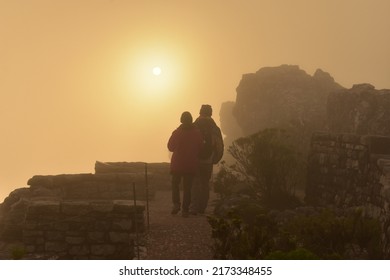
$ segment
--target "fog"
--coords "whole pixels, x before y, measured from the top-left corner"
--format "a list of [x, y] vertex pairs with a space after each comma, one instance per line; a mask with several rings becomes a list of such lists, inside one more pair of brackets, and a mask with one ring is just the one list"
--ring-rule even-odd
[[[212, 104], [215, 119], [218, 123], [221, 102], [235, 101], [235, 89], [244, 73], [255, 72], [262, 67], [293, 63], [310, 74], [318, 68], [328, 72], [345, 88], [357, 83], [372, 83], [377, 89], [390, 88], [390, 17], [390, 2], [386, 0], [311, 0], [284, 1], [249, 0], [241, 1], [226, 0], [162, 1], [98, 0], [0, 0], [0, 156], [0, 202], [14, 189], [26, 185], [28, 179], [34, 175], [51, 175], [67, 173], [92, 173], [95, 161], [131, 161], [164, 162], [169, 160], [166, 143], [171, 133], [178, 125], [181, 112], [189, 111], [196, 117], [202, 104]], [[161, 75], [153, 75], [152, 68], [161, 67]]]

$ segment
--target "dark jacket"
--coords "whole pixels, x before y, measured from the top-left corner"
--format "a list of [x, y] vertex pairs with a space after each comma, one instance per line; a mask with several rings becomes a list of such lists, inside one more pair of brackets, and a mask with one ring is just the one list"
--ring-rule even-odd
[[169, 151], [173, 152], [171, 160], [171, 174], [195, 174], [198, 169], [199, 161], [198, 156], [203, 144], [203, 140], [201, 132], [192, 124], [188, 126], [182, 124], [173, 132], [168, 142], [167, 146]]
[[[202, 134], [202, 138], [204, 139], [205, 143], [208, 141], [212, 142], [212, 139], [208, 140], [206, 139], [211, 136], [211, 131], [216, 131], [216, 132], [221, 139], [222, 139], [222, 134], [220, 129], [212, 118], [210, 117], [199, 116], [195, 121], [194, 124], [201, 132]], [[202, 164], [212, 164], [212, 160], [214, 149], [213, 143], [209, 144], [211, 145], [204, 144], [199, 155]]]

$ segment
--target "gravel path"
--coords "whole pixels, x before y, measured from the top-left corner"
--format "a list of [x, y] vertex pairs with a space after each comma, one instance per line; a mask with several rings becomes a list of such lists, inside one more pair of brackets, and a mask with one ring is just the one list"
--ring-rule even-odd
[[211, 248], [213, 242], [211, 236], [211, 228], [207, 220], [207, 215], [211, 213], [213, 207], [212, 202], [215, 195], [211, 194], [209, 206], [205, 215], [199, 215], [195, 216], [191, 215], [187, 218], [183, 218], [180, 211], [178, 215], [171, 215], [170, 212], [172, 207], [170, 191], [157, 191], [154, 200], [149, 202], [150, 214], [150, 228], [147, 237], [147, 254], [146, 259], [155, 260], [204, 260], [213, 259], [213, 254]]

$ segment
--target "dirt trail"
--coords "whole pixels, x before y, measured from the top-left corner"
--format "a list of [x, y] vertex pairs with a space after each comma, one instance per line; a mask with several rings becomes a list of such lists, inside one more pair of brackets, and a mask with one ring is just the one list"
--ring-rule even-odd
[[210, 195], [210, 203], [205, 215], [199, 215], [195, 216], [191, 215], [187, 218], [182, 217], [180, 213], [176, 215], [171, 215], [170, 212], [172, 207], [170, 191], [157, 191], [154, 200], [150, 201], [149, 205], [150, 213], [150, 227], [147, 239], [147, 254], [146, 259], [163, 260], [202, 260], [213, 259], [213, 254], [211, 249], [212, 243], [211, 232], [211, 228], [207, 220], [206, 215], [211, 214], [213, 207], [212, 203], [215, 196], [212, 192]]

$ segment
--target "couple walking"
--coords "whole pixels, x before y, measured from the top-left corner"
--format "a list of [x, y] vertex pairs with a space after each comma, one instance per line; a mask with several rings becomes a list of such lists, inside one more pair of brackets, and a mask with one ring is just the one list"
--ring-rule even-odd
[[[208, 203], [209, 197], [209, 183], [213, 169], [213, 165], [219, 162], [223, 154], [223, 143], [221, 131], [212, 118], [212, 107], [209, 105], [202, 105], [200, 110], [199, 117], [193, 122], [192, 115], [188, 112], [183, 112], [180, 119], [181, 124], [172, 134], [168, 142], [168, 147], [169, 151], [173, 152], [171, 160], [172, 188], [172, 196], [173, 208], [171, 214], [176, 215], [181, 209], [183, 217], [187, 217], [190, 214], [204, 213]], [[180, 184], [183, 180], [183, 194], [182, 205], [180, 202]]]

